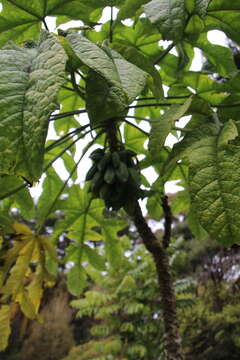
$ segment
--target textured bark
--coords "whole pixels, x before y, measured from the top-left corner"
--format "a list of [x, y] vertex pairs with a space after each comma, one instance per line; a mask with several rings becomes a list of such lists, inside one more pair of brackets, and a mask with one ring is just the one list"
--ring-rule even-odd
[[161, 295], [161, 299], [163, 311], [163, 315], [165, 331], [165, 360], [182, 360], [184, 359], [181, 348], [181, 339], [179, 333], [179, 328], [176, 310], [176, 300], [170, 270], [168, 256], [164, 247], [152, 232], [143, 216], [138, 202], [136, 202], [134, 214], [132, 216], [135, 225], [147, 249], [152, 254], [156, 266]]

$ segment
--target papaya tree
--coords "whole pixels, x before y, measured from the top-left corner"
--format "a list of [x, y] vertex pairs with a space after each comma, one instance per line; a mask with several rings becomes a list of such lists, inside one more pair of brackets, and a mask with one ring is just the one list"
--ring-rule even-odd
[[[152, 254], [156, 268], [163, 313], [165, 359], [183, 360], [176, 311], [176, 303], [168, 254], [172, 224], [171, 204], [165, 192], [165, 184], [170, 180], [179, 180], [184, 189], [177, 198], [178, 209], [187, 211], [190, 228], [199, 239], [208, 235], [227, 248], [239, 242], [240, 215], [238, 211], [240, 203], [239, 162], [240, 158], [239, 125], [239, 108], [240, 104], [239, 73], [230, 48], [210, 43], [208, 36], [209, 30], [221, 30], [232, 42], [239, 43], [240, 1], [214, 0], [150, 0], [84, 0], [76, 1], [48, 0], [1, 0], [0, 27], [0, 104], [1, 116], [0, 129], [1, 271], [0, 348], [4, 349], [9, 335], [12, 308], [16, 302], [27, 317], [40, 320], [39, 309], [44, 286], [54, 280], [60, 260], [72, 267], [67, 272], [68, 289], [74, 295], [80, 295], [91, 272], [84, 264], [88, 262], [101, 272], [110, 263], [118, 272], [121, 262], [120, 232], [126, 225], [126, 218], [131, 219], [148, 251]], [[165, 229], [161, 241], [157, 238], [144, 216], [140, 204], [143, 199], [146, 203], [149, 215], [158, 221], [163, 220]], [[196, 48], [200, 49], [210, 65], [201, 71], [192, 71], [191, 66]], [[57, 256], [55, 243], [64, 232], [71, 239], [64, 260]], [[41, 178], [42, 191], [37, 203], [32, 199], [30, 187], [34, 187]], [[106, 258], [91, 245], [94, 241], [104, 243]], [[69, 176], [64, 178], [54, 165], [60, 159]], [[158, 176], [154, 182], [143, 175], [150, 166]], [[53, 233], [46, 233], [45, 223], [54, 219]], [[166, 141], [170, 134], [176, 138], [176, 144], [171, 148]], [[92, 163], [87, 173], [82, 160], [88, 156]], [[16, 221], [16, 210], [25, 221], [31, 222], [31, 226]], [[189, 116], [188, 124], [184, 127], [178, 121], [184, 116]], [[50, 31], [51, 17], [56, 23], [56, 30]], [[79, 184], [78, 174], [86, 176], [84, 183]], [[102, 20], [102, 13], [108, 11], [108, 20]], [[74, 26], [66, 25], [70, 20], [75, 20]], [[54, 128], [55, 136], [48, 130]]]

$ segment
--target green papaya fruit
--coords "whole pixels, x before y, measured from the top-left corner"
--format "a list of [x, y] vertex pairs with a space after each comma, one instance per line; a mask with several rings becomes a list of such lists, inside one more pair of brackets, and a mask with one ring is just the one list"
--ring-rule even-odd
[[119, 167], [116, 169], [115, 170], [116, 175], [119, 181], [123, 183], [126, 182], [127, 182], [128, 178], [129, 178], [129, 174], [128, 169], [126, 165], [123, 161], [121, 161]]
[[108, 166], [105, 171], [104, 176], [104, 181], [108, 184], [113, 184], [115, 180], [115, 172], [112, 166]]
[[101, 160], [98, 163], [98, 167], [99, 171], [104, 172], [108, 165], [111, 161], [111, 154], [112, 153], [108, 152], [106, 153], [105, 153]]
[[118, 153], [119, 152], [113, 152], [111, 156], [112, 156], [112, 164], [114, 168], [118, 168], [120, 164], [120, 157]]
[[100, 198], [106, 201], [109, 197], [111, 191], [111, 187], [108, 184], [104, 183], [103, 183], [99, 191]]
[[92, 179], [97, 171], [97, 166], [98, 165], [94, 164], [92, 166], [88, 171], [86, 175], [85, 181], [87, 181], [92, 180]]
[[101, 160], [104, 155], [104, 150], [99, 148], [95, 150], [90, 154], [89, 158], [95, 162], [97, 162]]
[[138, 187], [140, 184], [141, 183], [140, 176], [139, 172], [135, 169], [137, 168], [131, 167], [129, 167], [128, 170], [130, 177], [134, 183]]
[[91, 187], [91, 191], [94, 193], [98, 193], [100, 189], [102, 184], [103, 184], [103, 176], [101, 172], [97, 171], [93, 177], [92, 180]]

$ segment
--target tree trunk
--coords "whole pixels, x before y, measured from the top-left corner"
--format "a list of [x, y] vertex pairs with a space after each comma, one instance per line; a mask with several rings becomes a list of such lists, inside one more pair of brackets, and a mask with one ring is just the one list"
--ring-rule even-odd
[[135, 225], [140, 235], [147, 250], [152, 254], [156, 267], [158, 278], [158, 282], [160, 287], [161, 299], [165, 332], [164, 336], [165, 346], [165, 360], [183, 360], [183, 356], [181, 348], [181, 339], [179, 333], [179, 327], [176, 310], [176, 300], [170, 270], [168, 255], [164, 247], [155, 236], [147, 224], [137, 201], [136, 201], [134, 214], [131, 214]]

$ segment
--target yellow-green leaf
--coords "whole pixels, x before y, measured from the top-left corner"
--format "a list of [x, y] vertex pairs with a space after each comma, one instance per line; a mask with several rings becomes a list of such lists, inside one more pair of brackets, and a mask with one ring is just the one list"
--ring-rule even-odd
[[4, 351], [8, 344], [8, 339], [11, 331], [10, 326], [10, 306], [6, 305], [2, 305], [0, 309], [0, 351]]

